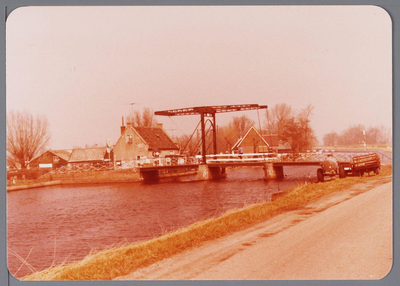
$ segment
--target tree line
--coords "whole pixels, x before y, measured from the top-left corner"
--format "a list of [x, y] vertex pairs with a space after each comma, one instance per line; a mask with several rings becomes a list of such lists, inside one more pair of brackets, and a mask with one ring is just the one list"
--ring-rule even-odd
[[361, 124], [353, 125], [342, 131], [340, 134], [336, 132], [332, 132], [328, 133], [323, 136], [323, 144], [326, 146], [333, 146], [344, 145], [342, 146], [351, 145], [359, 145], [364, 143], [368, 145], [387, 144], [392, 144], [392, 137], [391, 130], [388, 128], [383, 126], [367, 127]]

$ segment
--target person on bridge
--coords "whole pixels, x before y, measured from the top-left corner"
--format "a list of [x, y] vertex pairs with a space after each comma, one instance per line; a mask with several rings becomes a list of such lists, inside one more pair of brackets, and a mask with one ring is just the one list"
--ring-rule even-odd
[[242, 157], [243, 153], [243, 150], [241, 146], [239, 146], [238, 149], [239, 159], [240, 159], [244, 158]]

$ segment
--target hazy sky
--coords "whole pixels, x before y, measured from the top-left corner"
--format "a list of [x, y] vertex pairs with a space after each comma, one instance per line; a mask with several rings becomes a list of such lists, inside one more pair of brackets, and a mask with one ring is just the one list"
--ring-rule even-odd
[[[33, 113], [46, 115], [50, 122], [51, 140], [49, 148], [62, 149], [95, 144], [104, 145], [108, 138], [115, 144], [120, 134], [121, 117], [134, 109], [150, 108], [154, 111], [194, 106], [250, 103], [265, 104], [271, 107], [278, 103], [286, 103], [298, 111], [311, 103], [314, 107], [311, 124], [320, 140], [324, 134], [334, 131], [339, 132], [355, 124], [370, 126], [383, 125], [391, 129], [392, 119], [392, 24], [389, 15], [378, 6], [195, 6], [133, 7], [34, 7], [20, 8], [12, 12], [6, 22], [6, 56], [7, 110], [27, 110]], [[156, 117], [173, 136], [192, 132], [200, 118], [196, 116]], [[232, 117], [244, 114], [237, 112], [217, 115], [217, 125], [227, 124]], [[258, 123], [257, 111], [245, 113]], [[265, 121], [265, 111], [260, 111], [260, 120]], [[131, 102], [140, 103], [134, 106], [126, 105]]]

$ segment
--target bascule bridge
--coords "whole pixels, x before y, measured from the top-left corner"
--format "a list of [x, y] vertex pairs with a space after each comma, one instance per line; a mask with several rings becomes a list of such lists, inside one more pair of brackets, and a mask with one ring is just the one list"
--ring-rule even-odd
[[[258, 160], [253, 157], [250, 161], [242, 160], [239, 162], [236, 160], [219, 160], [217, 153], [217, 127], [216, 114], [220, 113], [266, 109], [268, 109], [268, 105], [250, 104], [242, 104], [238, 105], [201, 106], [185, 108], [157, 111], [153, 114], [160, 116], [175, 116], [196, 115], [200, 115], [201, 135], [201, 162], [198, 166], [198, 179], [212, 179], [224, 177], [226, 174], [226, 168], [230, 166], [255, 166], [259, 165], [263, 166], [266, 171], [266, 177], [283, 177], [283, 171], [282, 166], [274, 166], [270, 163], [265, 161], [265, 158]], [[169, 167], [158, 166], [153, 168], [149, 167], [141, 169], [141, 173], [145, 180], [158, 180], [159, 172], [162, 168], [167, 168]], [[206, 140], [209, 131], [213, 132], [211, 141], [212, 147], [211, 155], [207, 155], [208, 150]], [[206, 123], [210, 123], [210, 128], [206, 132]], [[211, 160], [206, 158], [213, 155]], [[179, 166], [180, 167], [186, 167], [183, 165]]]
[[210, 122], [210, 131], [212, 131], [212, 142], [213, 150], [212, 154], [217, 154], [217, 134], [216, 113], [222, 113], [240, 111], [256, 110], [261, 109], [266, 109], [269, 107], [266, 105], [250, 104], [242, 104], [240, 105], [231, 105], [209, 106], [204, 106], [174, 109], [161, 111], [157, 111], [153, 114], [163, 116], [173, 116], [196, 115], [200, 115], [201, 133], [201, 144], [202, 164], [206, 164], [206, 155], [207, 151], [206, 142], [206, 122]]

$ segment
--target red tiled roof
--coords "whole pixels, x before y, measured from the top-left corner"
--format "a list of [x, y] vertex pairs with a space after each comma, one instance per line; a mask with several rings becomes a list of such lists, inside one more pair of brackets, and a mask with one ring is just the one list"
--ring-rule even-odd
[[149, 146], [149, 150], [178, 150], [179, 148], [165, 132], [162, 128], [156, 127], [134, 127], [134, 128], [137, 132]]
[[72, 152], [72, 150], [49, 150], [49, 152], [50, 152], [57, 156], [66, 161], [68, 161]]

